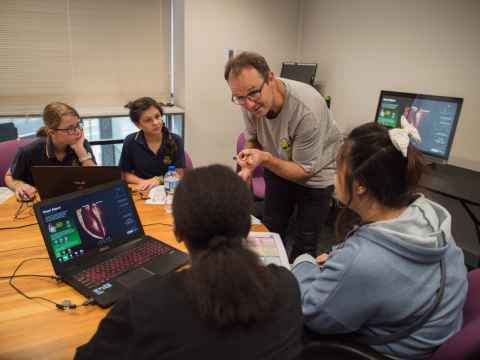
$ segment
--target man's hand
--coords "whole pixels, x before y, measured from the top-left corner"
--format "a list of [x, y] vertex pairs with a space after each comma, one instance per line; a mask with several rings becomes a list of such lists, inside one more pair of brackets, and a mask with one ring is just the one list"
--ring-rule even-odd
[[256, 149], [250, 148], [252, 149], [245, 149], [240, 152], [237, 156], [237, 162], [239, 166], [243, 169], [248, 169], [252, 171], [258, 166], [262, 165], [266, 161], [272, 156], [270, 153]]
[[251, 184], [253, 171], [247, 168], [242, 168], [238, 173], [238, 174], [246, 183], [250, 185]]
[[15, 194], [18, 201], [28, 201], [32, 200], [35, 196], [37, 189], [34, 187], [26, 183], [22, 183], [24, 182], [18, 184], [15, 188]]

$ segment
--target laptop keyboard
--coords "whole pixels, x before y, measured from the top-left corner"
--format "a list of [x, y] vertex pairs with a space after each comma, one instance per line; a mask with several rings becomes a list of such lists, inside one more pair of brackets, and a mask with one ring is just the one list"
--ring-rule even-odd
[[137, 246], [106, 261], [86, 269], [75, 275], [74, 278], [88, 288], [94, 287], [104, 283], [121, 274], [133, 268], [136, 268], [146, 263], [155, 257], [169, 252], [171, 248], [166, 246], [155, 240], [149, 240], [143, 242]]

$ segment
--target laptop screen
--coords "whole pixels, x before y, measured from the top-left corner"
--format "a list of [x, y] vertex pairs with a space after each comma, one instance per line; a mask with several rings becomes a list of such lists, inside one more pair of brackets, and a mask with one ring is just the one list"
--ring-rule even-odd
[[53, 263], [59, 265], [69, 265], [86, 256], [98, 253], [120, 245], [143, 235], [143, 229], [139, 221], [137, 213], [127, 187], [123, 182], [115, 182], [108, 185], [103, 185], [76, 193], [45, 201], [39, 204], [36, 213], [49, 254]]
[[117, 180], [121, 180], [122, 177], [120, 168], [115, 166], [93, 166], [89, 167], [75, 166], [33, 166], [32, 169], [33, 180], [42, 200], [59, 196]]

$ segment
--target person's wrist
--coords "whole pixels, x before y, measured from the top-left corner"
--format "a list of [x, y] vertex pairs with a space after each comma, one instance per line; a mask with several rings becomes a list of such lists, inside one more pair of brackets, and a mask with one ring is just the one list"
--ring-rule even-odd
[[18, 180], [14, 180], [12, 184], [15, 191], [21, 186], [24, 184], [22, 181]]
[[89, 155], [88, 151], [85, 149], [83, 145], [76, 147], [73, 148], [73, 149], [78, 158], [81, 158], [86, 156]]
[[270, 153], [265, 151], [264, 150], [261, 159], [261, 164], [259, 164], [263, 166], [269, 163], [273, 157], [274, 156]]
[[81, 163], [86, 162], [84, 161], [90, 160], [92, 159], [92, 155], [88, 152], [86, 152], [82, 155], [78, 155], [77, 153], [78, 161]]

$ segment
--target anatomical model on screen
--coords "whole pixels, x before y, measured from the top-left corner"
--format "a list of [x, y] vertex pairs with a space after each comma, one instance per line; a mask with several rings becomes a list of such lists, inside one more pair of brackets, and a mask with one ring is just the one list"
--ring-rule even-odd
[[100, 204], [93, 203], [85, 205], [78, 209], [76, 211], [77, 218], [84, 231], [88, 233], [91, 236], [98, 239], [104, 239], [107, 234], [103, 218], [103, 211]]
[[421, 124], [425, 119], [427, 115], [430, 111], [425, 109], [419, 108], [416, 106], [411, 106], [409, 107], [405, 107], [403, 116], [404, 115], [408, 122], [418, 129], [420, 128]]

